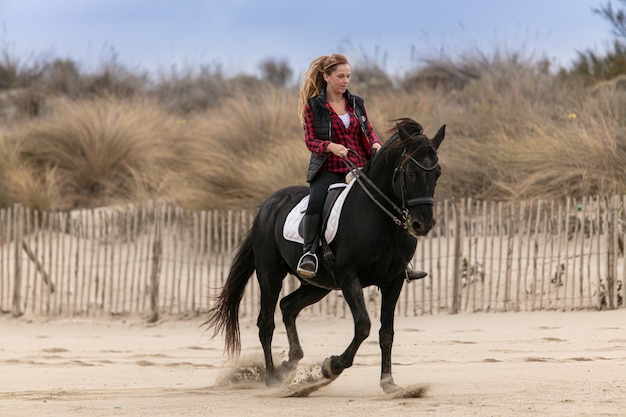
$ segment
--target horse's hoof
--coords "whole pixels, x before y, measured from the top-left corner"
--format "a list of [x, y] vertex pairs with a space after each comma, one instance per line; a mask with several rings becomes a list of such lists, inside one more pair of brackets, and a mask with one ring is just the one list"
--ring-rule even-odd
[[313, 392], [333, 382], [335, 380], [327, 378], [323, 375], [322, 368], [319, 364], [315, 364], [297, 370], [296, 374], [291, 381], [287, 381], [279, 391], [279, 395], [283, 397], [305, 397], [309, 395]]
[[398, 387], [398, 390], [387, 393], [388, 397], [393, 399], [408, 398], [422, 398], [426, 397], [429, 389], [428, 385], [415, 385], [404, 388]]
[[290, 380], [293, 378], [297, 370], [297, 364], [291, 363], [293, 362], [284, 361], [281, 365], [276, 368], [276, 375], [278, 379], [282, 382]]
[[282, 383], [282, 381], [278, 378], [274, 376], [270, 377], [266, 377], [265, 380], [265, 386], [268, 388], [275, 388], [281, 385]]
[[385, 394], [395, 394], [400, 392], [404, 389], [402, 387], [392, 382], [393, 383], [381, 384], [381, 388], [382, 388]]
[[331, 361], [332, 363], [332, 357], [329, 357], [324, 360], [321, 365], [322, 373], [325, 378], [333, 380], [337, 378], [339, 375], [339, 373], [334, 373], [332, 370]]
[[381, 387], [385, 393], [386, 394], [394, 394], [400, 391], [402, 391], [403, 388], [396, 384], [391, 376], [387, 376], [382, 378], [381, 377], [380, 384]]

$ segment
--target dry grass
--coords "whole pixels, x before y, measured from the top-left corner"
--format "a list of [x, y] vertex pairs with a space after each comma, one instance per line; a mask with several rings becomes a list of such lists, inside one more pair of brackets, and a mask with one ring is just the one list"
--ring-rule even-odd
[[[45, 209], [70, 209], [76, 207], [87, 207], [152, 198], [166, 198], [192, 209], [254, 207], [276, 189], [294, 183], [303, 183], [308, 154], [302, 143], [302, 131], [295, 111], [297, 98], [283, 90], [267, 86], [256, 93], [224, 99], [221, 107], [192, 114], [185, 118], [165, 112], [153, 99], [123, 99], [112, 97], [76, 100], [56, 100], [44, 116], [27, 121], [12, 129], [11, 140], [2, 141], [8, 147], [12, 145], [14, 164], [3, 164], [14, 173], [6, 180], [18, 191], [5, 193], [5, 206], [16, 202]], [[26, 193], [28, 189], [38, 189], [45, 185], [49, 189], [47, 202], [35, 202], [37, 193]]]
[[185, 183], [190, 184], [184, 195], [177, 194], [175, 199], [190, 208], [252, 208], [278, 188], [299, 183], [303, 184], [308, 160], [308, 152], [303, 144], [302, 133], [295, 110], [297, 106], [296, 97], [282, 90], [268, 87], [254, 94], [241, 95], [224, 101], [222, 106], [193, 116], [187, 123], [191, 139], [180, 152], [186, 162]]
[[[175, 74], [141, 96], [128, 90], [105, 96], [97, 94], [58, 95], [42, 90], [36, 115], [18, 118], [11, 117], [9, 97], [17, 97], [23, 84], [0, 95], [4, 123], [0, 135], [0, 207], [18, 203], [35, 208], [58, 210], [165, 197], [189, 209], [252, 208], [281, 186], [303, 184], [308, 158], [296, 112], [297, 90], [248, 79], [225, 80], [219, 71], [196, 74]], [[626, 173], [623, 162], [626, 156], [626, 91], [622, 82], [610, 82], [586, 87], [550, 73], [544, 63], [501, 54], [465, 56], [460, 62], [430, 61], [429, 67], [399, 83], [403, 88], [380, 88], [367, 84], [370, 77], [362, 77], [363, 85], [354, 84], [351, 91], [363, 95], [376, 132], [385, 141], [394, 118], [409, 117], [421, 122], [430, 137], [443, 124], [447, 124], [447, 137], [439, 151], [444, 172], [438, 184], [438, 199], [471, 197], [488, 200], [580, 197], [626, 191]]]
[[155, 105], [143, 100], [122, 100], [110, 98], [100, 98], [95, 100], [57, 101], [47, 115], [22, 126], [15, 135], [20, 161], [31, 168], [32, 178], [36, 182], [53, 177], [60, 193], [58, 201], [64, 201], [51, 208], [60, 209], [95, 206], [136, 199], [142, 196], [159, 195], [167, 184], [175, 156], [168, 148], [168, 141], [174, 134], [174, 123]]
[[569, 84], [543, 71], [541, 67], [523, 63], [495, 71], [486, 68], [462, 90], [450, 90], [447, 97], [438, 97], [437, 115], [444, 115], [448, 125], [447, 138], [441, 149], [444, 174], [439, 184], [438, 195], [445, 198], [472, 197], [490, 200], [514, 200], [534, 198], [576, 198], [603, 193], [623, 193], [625, 182], [623, 163], [624, 141], [623, 126], [626, 92], [615, 85], [610, 85], [591, 94], [589, 89]]

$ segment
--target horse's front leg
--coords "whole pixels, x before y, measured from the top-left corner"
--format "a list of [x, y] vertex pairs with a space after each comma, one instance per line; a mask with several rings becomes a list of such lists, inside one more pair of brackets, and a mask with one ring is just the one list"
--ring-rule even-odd
[[351, 367], [355, 356], [358, 349], [364, 340], [369, 336], [371, 324], [367, 311], [365, 300], [364, 300], [362, 288], [358, 279], [354, 277], [347, 282], [342, 288], [343, 295], [351, 311], [354, 322], [354, 335], [350, 344], [344, 352], [338, 356], [332, 356], [324, 361], [322, 368], [323, 373], [326, 378], [334, 379], [345, 369]]
[[381, 304], [381, 327], [379, 333], [379, 343], [381, 351], [381, 372], [380, 385], [384, 392], [388, 394], [402, 389], [394, 382], [392, 374], [392, 362], [391, 357], [394, 335], [394, 312], [404, 281], [402, 273], [385, 286], [380, 288], [382, 297]]

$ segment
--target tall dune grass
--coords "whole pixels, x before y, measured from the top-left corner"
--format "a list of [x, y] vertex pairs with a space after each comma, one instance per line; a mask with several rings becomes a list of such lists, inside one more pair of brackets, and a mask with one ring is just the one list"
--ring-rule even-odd
[[177, 201], [188, 207], [197, 208], [213, 208], [254, 207], [278, 188], [288, 185], [303, 184], [308, 160], [308, 153], [303, 143], [303, 135], [296, 112], [297, 102], [296, 96], [280, 89], [268, 86], [254, 93], [225, 99], [221, 106], [193, 115], [186, 124], [189, 130], [187, 135], [190, 139], [180, 151], [187, 164], [183, 177], [188, 187], [175, 191]]
[[[286, 185], [303, 184], [309, 156], [296, 114], [298, 88], [277, 86], [263, 82], [225, 80], [222, 74], [204, 72], [195, 80], [192, 74], [161, 80], [164, 85], [137, 94], [77, 94], [69, 96], [46, 90], [38, 114], [20, 118], [9, 117], [10, 101], [0, 95], [0, 206], [19, 203], [36, 208], [58, 210], [159, 198], [193, 209], [253, 208], [274, 191]], [[381, 140], [387, 140], [395, 118], [410, 117], [421, 123], [430, 136], [444, 123], [448, 133], [439, 153], [444, 172], [438, 184], [438, 199], [471, 197], [494, 201], [542, 198], [584, 197], [604, 193], [626, 192], [626, 90], [621, 82], [607, 82], [593, 86], [574, 83], [565, 76], [552, 74], [547, 64], [513, 54], [479, 54], [463, 56], [461, 60], [430, 60], [426, 67], [383, 89], [379, 77], [356, 77], [350, 91], [364, 95], [372, 123]], [[193, 90], [196, 80], [202, 93]], [[366, 84], [375, 78], [375, 85]]]
[[[11, 154], [7, 149], [5, 158], [14, 162], [5, 164], [5, 171], [14, 172], [4, 179], [15, 191], [6, 193], [5, 205], [15, 202], [47, 209], [69, 209], [77, 207], [89, 207], [154, 198], [170, 199], [186, 207], [195, 209], [245, 207], [253, 207], [277, 188], [295, 183], [303, 183], [308, 157], [295, 109], [297, 99], [281, 90], [269, 88], [254, 94], [226, 99], [221, 107], [197, 113], [185, 118], [167, 113], [153, 100], [143, 98], [131, 100], [111, 97], [81, 100], [61, 100], [52, 104], [46, 115], [19, 126], [11, 135], [13, 139], [1, 142], [15, 150]], [[43, 193], [29, 192], [47, 183], [50, 191]], [[37, 201], [44, 194], [49, 196], [46, 201]]]
[[111, 98], [100, 98], [92, 100], [57, 101], [48, 114], [22, 126], [16, 135], [20, 161], [32, 169], [34, 181], [40, 181], [53, 173], [60, 192], [58, 208], [87, 207], [132, 200], [142, 196], [160, 195], [167, 183], [175, 157], [170, 151], [167, 144], [173, 133], [174, 123], [155, 104], [142, 100], [122, 100]]
[[18, 147], [7, 139], [5, 134], [0, 131], [0, 206], [7, 207], [16, 204], [21, 204], [35, 209], [46, 210], [59, 205], [61, 196], [54, 170], [39, 174], [20, 159]]

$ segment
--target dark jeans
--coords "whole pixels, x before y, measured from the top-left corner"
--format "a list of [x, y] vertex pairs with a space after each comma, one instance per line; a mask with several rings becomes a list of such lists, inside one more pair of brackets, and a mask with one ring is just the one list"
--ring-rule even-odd
[[325, 171], [320, 171], [310, 183], [310, 195], [306, 215], [321, 214], [329, 186], [333, 184], [345, 182], [345, 174]]

